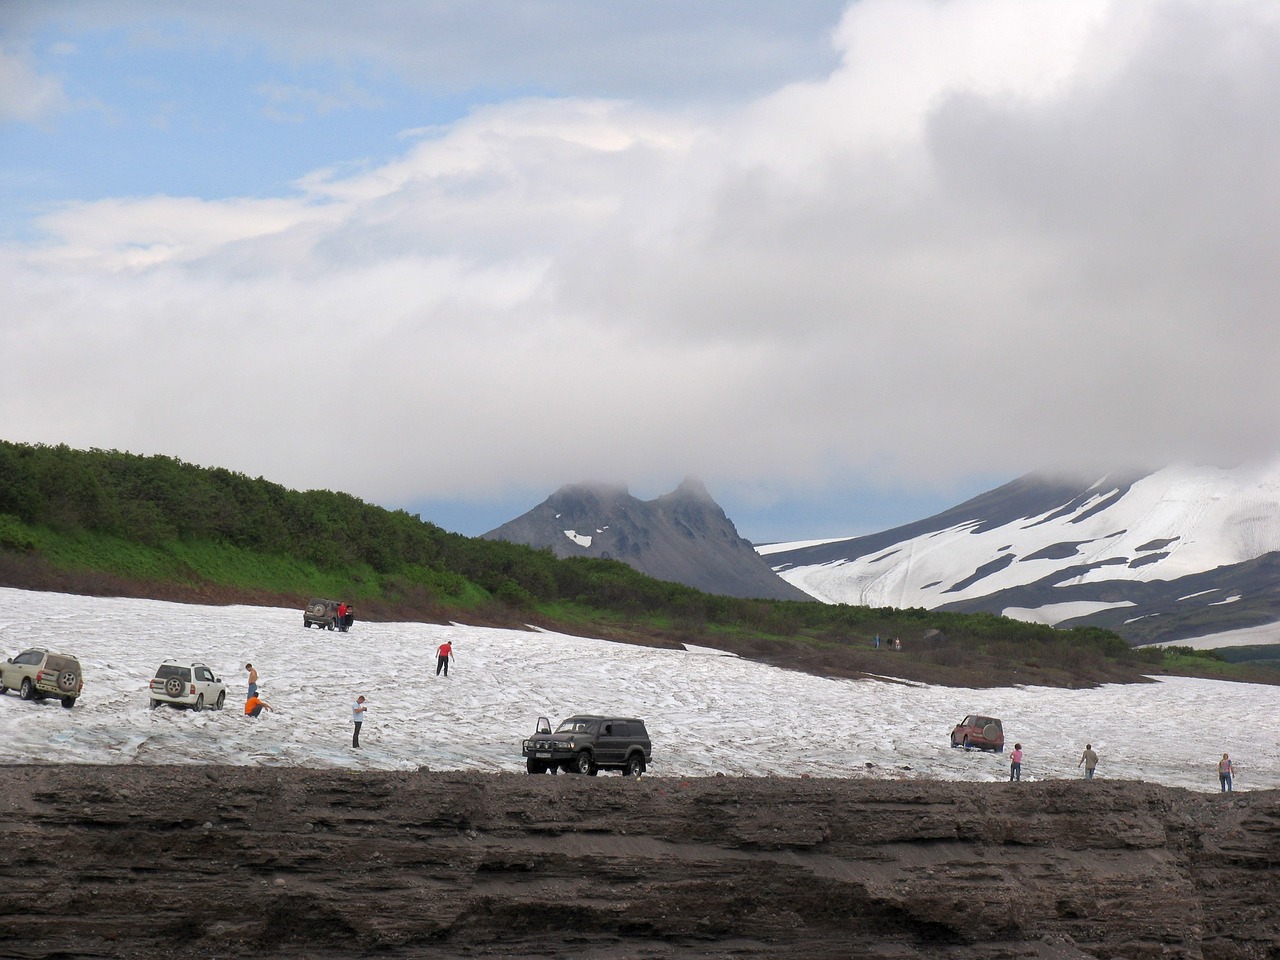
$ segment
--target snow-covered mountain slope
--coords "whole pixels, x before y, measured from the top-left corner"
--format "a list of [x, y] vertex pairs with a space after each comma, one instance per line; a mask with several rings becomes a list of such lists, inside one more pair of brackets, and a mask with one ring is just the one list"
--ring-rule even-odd
[[782, 577], [820, 600], [864, 605], [996, 612], [1027, 620], [1057, 624], [1091, 623], [1118, 630], [1133, 642], [1171, 642], [1252, 627], [1250, 643], [1280, 643], [1280, 624], [1269, 631], [1259, 629], [1280, 619], [1280, 462], [1228, 470], [1198, 467], [1171, 467], [1142, 477], [1108, 477], [1080, 484], [1031, 474], [926, 520], [870, 536], [812, 544], [774, 544], [757, 548]]
[[[574, 712], [616, 712], [644, 717], [654, 743], [650, 776], [796, 776], [991, 781], [1008, 779], [1008, 755], [961, 751], [948, 746], [952, 725], [971, 712], [995, 715], [1026, 751], [1023, 779], [1075, 778], [1085, 741], [1102, 755], [1099, 777], [1142, 780], [1206, 791], [1218, 790], [1215, 761], [1228, 750], [1238, 765], [1237, 790], [1280, 788], [1280, 744], [1273, 734], [1280, 711], [1280, 688], [1184, 678], [1082, 690], [1031, 687], [966, 690], [878, 680], [828, 679], [760, 664], [717, 651], [660, 649], [543, 632], [415, 623], [357, 623], [348, 634], [302, 628], [301, 610], [242, 606], [215, 607], [126, 598], [98, 598], [0, 588], [0, 651], [5, 658], [34, 645], [78, 655], [85, 671], [84, 694], [70, 711], [55, 700], [25, 702], [12, 692], [0, 697], [0, 735], [5, 763], [225, 764], [343, 769], [472, 770], [525, 775], [519, 744], [541, 714], [557, 721]], [[230, 685], [226, 710], [195, 713], [148, 706], [148, 680], [165, 657], [204, 661]], [[242, 715], [247, 659], [259, 670], [261, 692], [276, 710], [255, 721]], [[351, 748], [351, 701], [361, 693], [369, 699], [359, 750]], [[434, 675], [434, 648], [448, 638], [456, 655], [447, 678]]]

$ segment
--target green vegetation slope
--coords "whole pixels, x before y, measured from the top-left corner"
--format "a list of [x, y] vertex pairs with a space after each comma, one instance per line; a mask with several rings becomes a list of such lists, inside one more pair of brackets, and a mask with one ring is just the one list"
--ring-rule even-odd
[[[795, 669], [836, 676], [881, 675], [966, 686], [1030, 683], [1072, 686], [1141, 679], [1142, 675], [1169, 671], [1267, 681], [1268, 673], [1187, 652], [1133, 651], [1117, 634], [1089, 627], [1063, 631], [988, 615], [728, 598], [647, 577], [616, 561], [577, 558], [557, 559], [548, 551], [454, 534], [404, 511], [388, 511], [346, 494], [315, 490], [300, 492], [224, 469], [199, 467], [171, 458], [0, 441], [0, 585], [212, 603], [252, 603], [301, 607], [311, 595], [344, 599], [355, 604], [358, 619], [419, 620], [544, 628], [659, 646], [694, 642]], [[901, 639], [902, 652], [871, 648], [875, 636]]]

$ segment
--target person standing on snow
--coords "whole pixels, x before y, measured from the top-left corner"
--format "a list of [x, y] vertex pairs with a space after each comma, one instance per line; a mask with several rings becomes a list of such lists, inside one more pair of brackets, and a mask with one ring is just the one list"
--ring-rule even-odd
[[247, 700], [252, 699], [257, 695], [258, 687], [258, 673], [251, 663], [246, 663], [246, 669], [248, 672], [248, 677]]
[[365, 697], [361, 694], [352, 705], [353, 738], [352, 741], [352, 748], [360, 748], [359, 737], [362, 724], [367, 712], [367, 708], [365, 705]]
[[1083, 764], [1086, 779], [1092, 779], [1098, 762], [1098, 756], [1091, 746], [1091, 744], [1087, 744], [1078, 764], [1078, 768]]
[[1023, 753], [1020, 743], [1015, 743], [1013, 752], [1010, 757], [1010, 782], [1016, 781], [1020, 782]]
[[1233, 792], [1233, 778], [1234, 768], [1228, 754], [1224, 752], [1221, 759], [1218, 764], [1218, 773], [1220, 781], [1221, 792]]
[[452, 647], [451, 642], [446, 641], [438, 647], [437, 654], [437, 662], [436, 675], [440, 676], [442, 671], [447, 678], [448, 674], [448, 665], [449, 661], [452, 656]]

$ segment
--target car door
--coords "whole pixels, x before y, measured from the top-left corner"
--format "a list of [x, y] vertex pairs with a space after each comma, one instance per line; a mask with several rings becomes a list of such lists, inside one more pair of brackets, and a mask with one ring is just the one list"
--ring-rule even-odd
[[598, 765], [621, 765], [625, 757], [625, 751], [628, 744], [630, 733], [628, 725], [625, 720], [607, 719], [602, 722], [596, 750], [596, 761]]

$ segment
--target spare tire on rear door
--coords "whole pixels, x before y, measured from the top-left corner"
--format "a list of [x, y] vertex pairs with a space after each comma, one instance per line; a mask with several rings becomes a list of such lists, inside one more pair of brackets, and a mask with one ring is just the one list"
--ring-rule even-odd
[[983, 727], [983, 735], [986, 740], [994, 743], [1000, 735], [1000, 729], [994, 724], [989, 723]]

